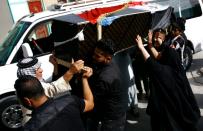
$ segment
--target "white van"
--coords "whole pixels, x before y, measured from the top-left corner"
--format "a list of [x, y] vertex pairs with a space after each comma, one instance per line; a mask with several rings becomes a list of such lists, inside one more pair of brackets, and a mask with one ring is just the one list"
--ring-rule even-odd
[[[106, 21], [105, 25], [113, 22], [114, 24], [103, 26], [97, 24], [93, 24], [87, 20], [83, 19], [76, 14], [80, 14], [88, 10], [98, 8], [120, 5], [127, 2], [121, 0], [107, 1], [97, 0], [99, 1], [94, 1], [77, 4], [75, 3], [70, 3], [65, 5], [57, 6], [41, 13], [33, 14], [26, 16], [19, 20], [8, 33], [8, 34], [4, 40], [0, 45], [0, 81], [1, 85], [0, 92], [0, 112], [1, 116], [0, 125], [3, 129], [18, 129], [21, 125], [21, 121], [22, 115], [21, 108], [17, 101], [14, 88], [13, 87], [14, 83], [17, 78], [16, 74], [17, 70], [16, 63], [24, 57], [31, 56], [37, 57], [42, 63], [43, 74], [44, 79], [51, 82], [53, 67], [49, 61], [49, 57], [54, 47], [53, 47], [55, 40], [52, 36], [53, 32], [53, 26], [52, 28], [53, 21], [60, 21], [63, 23], [72, 23], [78, 25], [78, 33], [74, 36], [78, 37], [67, 38], [68, 40], [72, 39], [78, 39], [83, 47], [79, 53], [81, 56], [87, 53], [89, 49], [93, 47], [92, 43], [97, 40], [102, 38], [111, 37], [116, 41], [120, 42], [118, 50], [122, 50], [122, 49], [133, 45], [135, 34], [140, 34], [146, 36], [149, 25], [150, 14], [158, 11], [167, 9], [169, 5], [175, 8], [176, 15], [187, 18], [186, 27], [186, 34], [189, 41], [187, 46], [189, 51], [194, 53], [203, 49], [203, 38], [198, 31], [203, 29], [202, 22], [203, 24], [202, 9], [202, 0], [144, 0], [141, 2], [131, 4], [127, 10], [120, 11], [113, 11], [113, 13], [105, 13], [107, 18], [109, 14], [110, 21]], [[60, 37], [63, 32], [66, 28], [57, 28], [59, 33], [57, 38]], [[188, 57], [184, 57], [188, 60], [192, 59]]]
[[159, 1], [158, 4], [165, 5], [169, 5], [174, 8], [174, 11], [176, 15], [176, 17], [182, 17], [186, 19], [185, 31], [186, 37], [187, 35], [188, 41], [186, 47], [185, 59], [184, 61], [187, 66], [186, 68], [189, 68], [192, 62], [192, 55], [190, 55], [191, 52], [194, 53], [198, 52], [202, 50], [203, 50], [203, 38], [201, 35], [201, 30], [203, 30], [203, 25], [200, 23], [203, 23], [203, 19], [202, 14], [203, 5], [202, 4], [203, 0], [157, 0], [155, 1]]

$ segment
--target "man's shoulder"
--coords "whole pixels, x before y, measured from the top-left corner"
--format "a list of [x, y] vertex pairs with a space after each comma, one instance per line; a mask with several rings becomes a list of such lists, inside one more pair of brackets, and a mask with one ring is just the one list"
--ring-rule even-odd
[[179, 43], [184, 43], [185, 41], [184, 37], [180, 35], [179, 35], [175, 41]]
[[109, 64], [107, 68], [108, 71], [112, 71], [117, 72], [119, 71], [119, 67], [117, 63], [116, 62], [112, 60]]
[[28, 123], [27, 122], [24, 128], [25, 130], [28, 129], [40, 129], [42, 127], [51, 120], [64, 109], [68, 106], [71, 105], [73, 104], [71, 103], [78, 103], [76, 102], [78, 98], [76, 96], [70, 95], [65, 95], [63, 96], [59, 96], [61, 97], [54, 98], [50, 100], [52, 102], [49, 102], [46, 106], [46, 107], [41, 110], [39, 111], [41, 112], [34, 113], [32, 117]]
[[185, 40], [183, 36], [182, 35], [178, 35], [180, 36], [176, 39], [179, 40], [183, 40], [184, 41]]
[[107, 65], [109, 66], [105, 66], [107, 67], [103, 70], [102, 74], [109, 76], [110, 74], [110, 76], [113, 75], [117, 74], [119, 72], [119, 68], [117, 64], [116, 63], [112, 61], [112, 62]]
[[65, 105], [63, 104], [67, 105], [74, 102], [78, 100], [79, 98], [76, 96], [68, 94], [63, 95], [58, 97], [55, 97], [54, 100], [53, 104], [57, 106], [58, 105]]

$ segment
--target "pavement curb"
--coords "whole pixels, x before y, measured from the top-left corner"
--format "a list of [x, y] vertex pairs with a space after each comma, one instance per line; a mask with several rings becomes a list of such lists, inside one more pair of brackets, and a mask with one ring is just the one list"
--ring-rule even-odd
[[194, 71], [191, 71], [192, 76], [195, 82], [202, 84], [203, 84], [203, 67], [199, 69]]

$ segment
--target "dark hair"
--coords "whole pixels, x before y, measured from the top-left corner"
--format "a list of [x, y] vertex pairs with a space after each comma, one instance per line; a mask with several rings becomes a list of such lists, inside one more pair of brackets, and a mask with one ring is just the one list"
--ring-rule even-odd
[[101, 39], [103, 40], [99, 40], [97, 43], [96, 48], [98, 48], [104, 52], [110, 55], [113, 55], [114, 53], [114, 46], [115, 46], [113, 41], [110, 39]]
[[37, 99], [44, 95], [44, 90], [39, 80], [35, 77], [29, 75], [25, 75], [20, 77], [15, 81], [14, 87], [16, 90], [18, 98], [19, 98], [21, 99], [25, 97], [30, 98]]
[[178, 17], [177, 20], [177, 22], [180, 22], [184, 24], [186, 23], [186, 19], [182, 17]]
[[161, 28], [158, 28], [153, 31], [154, 33], [159, 32], [163, 34], [166, 34], [166, 30], [165, 30]]
[[178, 17], [177, 20], [177, 22], [180, 27], [182, 31], [185, 31], [185, 27], [186, 19], [182, 17]]
[[185, 26], [186, 20], [184, 18], [180, 17], [179, 16], [176, 20], [176, 22], [174, 22], [173, 21], [172, 26], [173, 31], [174, 29], [178, 29], [180, 31], [185, 31]]

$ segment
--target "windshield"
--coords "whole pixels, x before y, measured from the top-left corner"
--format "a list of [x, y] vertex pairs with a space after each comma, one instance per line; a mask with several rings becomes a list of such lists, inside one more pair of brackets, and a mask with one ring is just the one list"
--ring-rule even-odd
[[192, 18], [196, 17], [201, 16], [202, 13], [200, 5], [198, 0], [154, 0], [156, 1], [152, 1], [152, 3], [157, 3], [161, 5], [169, 5], [174, 8], [174, 12], [177, 14], [175, 15], [186, 18]]
[[22, 21], [18, 23], [8, 32], [8, 34], [4, 40], [3, 43], [0, 44], [0, 66], [5, 65], [6, 62], [13, 49], [16, 45], [23, 34], [29, 26], [32, 23], [26, 22], [22, 22]]

